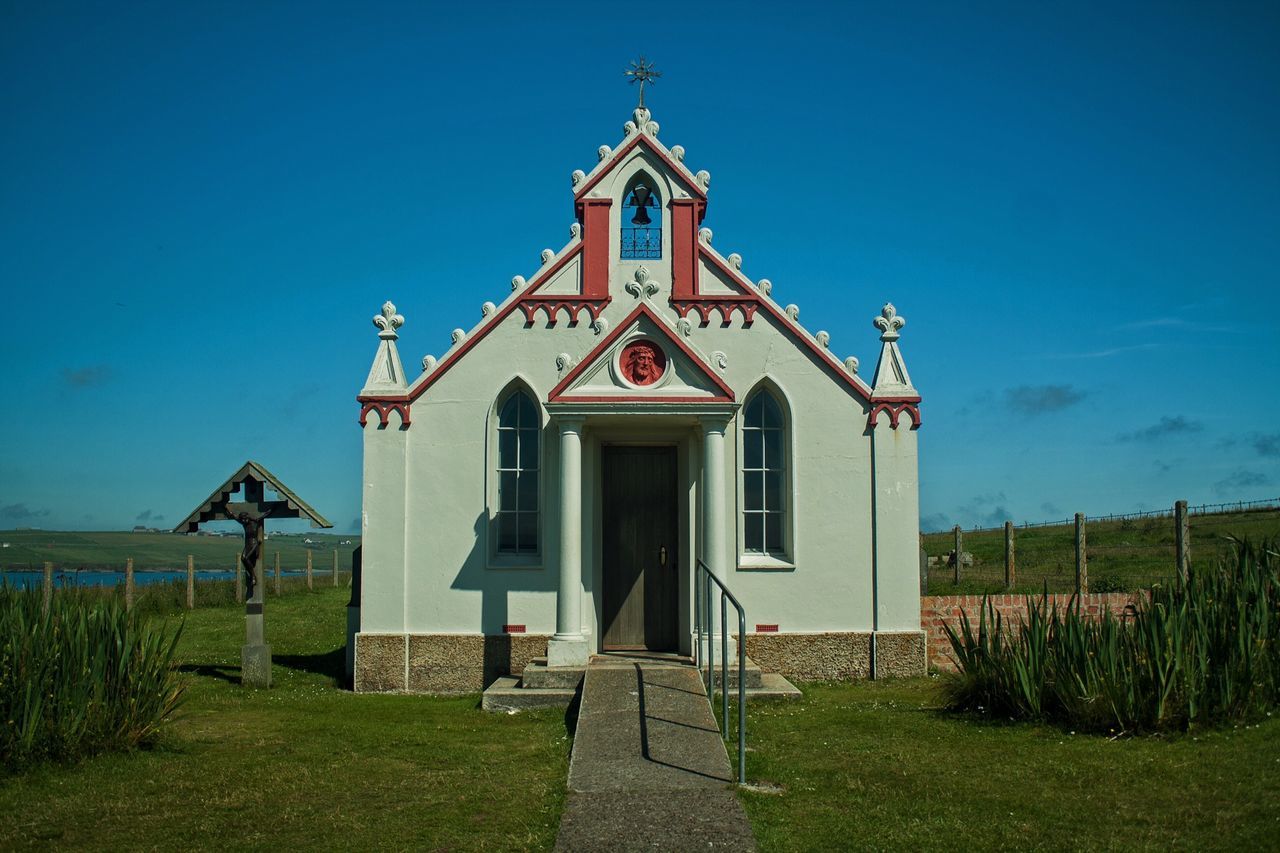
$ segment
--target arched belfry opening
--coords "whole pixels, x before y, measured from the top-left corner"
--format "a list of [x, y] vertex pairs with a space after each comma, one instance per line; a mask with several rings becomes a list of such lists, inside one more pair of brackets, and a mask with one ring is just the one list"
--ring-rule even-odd
[[662, 203], [652, 178], [641, 171], [632, 179], [623, 198], [621, 229], [621, 247], [620, 258], [625, 259], [656, 259], [662, 257]]

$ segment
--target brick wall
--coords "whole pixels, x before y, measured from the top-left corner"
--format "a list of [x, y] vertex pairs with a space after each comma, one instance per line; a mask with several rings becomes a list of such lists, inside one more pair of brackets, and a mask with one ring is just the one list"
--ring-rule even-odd
[[[961, 623], [961, 614], [965, 613], [976, 632], [984, 599], [983, 595], [961, 595], [957, 596], [926, 596], [921, 599], [923, 629], [927, 632], [929, 665], [938, 669], [954, 671], [956, 667], [951, 657], [951, 647], [943, 626], [948, 624], [958, 633]], [[1127, 606], [1136, 600], [1133, 593], [1102, 593], [1082, 596], [1080, 603], [1082, 614], [1095, 618], [1108, 610], [1116, 615], [1122, 614]], [[1026, 617], [1026, 596], [1021, 594], [1006, 594], [987, 597], [1006, 625], [1017, 625], [1020, 617]], [[1067, 607], [1073, 596], [1066, 594], [1049, 595], [1050, 608], [1056, 604], [1060, 612]]]

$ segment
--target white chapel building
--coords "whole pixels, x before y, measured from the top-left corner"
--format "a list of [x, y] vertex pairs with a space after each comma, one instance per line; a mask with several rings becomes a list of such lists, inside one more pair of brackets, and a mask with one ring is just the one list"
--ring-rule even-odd
[[922, 674], [926, 666], [925, 635], [920, 625], [917, 436], [921, 403], [897, 346], [903, 320], [889, 304], [874, 319], [881, 347], [872, 379], [863, 377], [857, 359], [833, 355], [827, 334], [800, 326], [797, 307], [775, 303], [770, 282], [744, 276], [739, 254], [721, 255], [703, 223], [711, 175], [686, 167], [683, 147], [664, 145], [647, 108], [636, 109], [618, 147], [600, 146], [594, 169], [572, 173], [575, 220], [564, 248], [542, 252], [541, 265], [529, 278], [517, 276], [502, 302], [484, 302], [478, 325], [453, 331], [451, 349], [407, 375], [396, 345], [402, 319], [389, 301], [374, 319], [380, 340], [368, 381], [358, 396], [364, 443], [361, 578], [351, 620], [356, 691], [473, 692], [543, 656], [550, 666], [583, 666], [592, 655], [620, 649], [694, 655], [694, 575], [699, 560], [731, 589], [747, 610], [746, 652], [764, 670], [803, 680]]

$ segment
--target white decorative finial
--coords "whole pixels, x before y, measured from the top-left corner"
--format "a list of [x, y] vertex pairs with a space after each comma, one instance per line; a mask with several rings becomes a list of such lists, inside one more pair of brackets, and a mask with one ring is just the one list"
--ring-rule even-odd
[[523, 289], [526, 285], [526, 281], [524, 277], [516, 274], [511, 281], [511, 288], [513, 292]]
[[692, 322], [686, 317], [680, 317], [676, 322], [677, 331], [684, 337], [689, 338], [692, 334]]
[[678, 162], [683, 162], [686, 153], [684, 147], [680, 145], [675, 145], [671, 147], [670, 152], [673, 158]]
[[695, 174], [695, 179], [704, 191], [708, 189], [711, 179], [710, 171], [702, 170]]
[[576, 188], [580, 184], [585, 180], [585, 172], [580, 169], [575, 169], [571, 174], [571, 180], [572, 186]]
[[712, 360], [719, 370], [723, 371], [727, 369], [728, 361], [726, 354], [721, 351], [714, 351], [712, 354]]
[[558, 373], [562, 373], [571, 368], [574, 362], [573, 358], [568, 353], [560, 353], [556, 358], [556, 364]]
[[582, 230], [581, 223], [575, 222], [570, 225], [570, 235], [571, 239], [576, 240], [581, 238]]
[[545, 265], [551, 262], [555, 257], [555, 252], [551, 249], [543, 249], [540, 255], [541, 263]]
[[422, 369], [424, 373], [432, 370], [436, 366], [437, 360], [433, 355], [425, 355], [422, 360]]
[[727, 258], [728, 263], [736, 270], [741, 270], [742, 262], [742, 256], [737, 253], [731, 253]]
[[794, 322], [798, 322], [798, 318], [800, 310], [797, 304], [788, 304], [784, 310], [785, 314]]
[[451, 334], [451, 340], [454, 345], [462, 343], [466, 338], [466, 332], [460, 328], [455, 328]]
[[773, 284], [768, 278], [762, 278], [757, 283], [757, 287], [763, 294], [767, 296], [771, 295]]
[[830, 334], [826, 331], [820, 331], [814, 336], [819, 345], [824, 349], [829, 348], [830, 338]]
[[899, 330], [905, 326], [905, 318], [897, 315], [895, 306], [891, 303], [886, 303], [882, 309], [880, 316], [874, 319], [874, 326], [882, 331], [880, 340], [886, 342], [896, 341], [900, 337]]
[[859, 363], [859, 358], [851, 356], [846, 358], [844, 362], [845, 369], [851, 374], [857, 374]]
[[609, 329], [610, 325], [608, 319], [600, 316], [589, 325], [596, 335], [601, 335]]
[[612, 156], [612, 148], [608, 145], [601, 145], [597, 150], [598, 160], [603, 161]]
[[486, 319], [492, 316], [496, 311], [496, 305], [491, 301], [485, 301], [481, 307], [482, 318]]
[[404, 324], [404, 317], [396, 312], [396, 306], [390, 301], [386, 301], [382, 307], [381, 313], [372, 318], [373, 324], [380, 329], [378, 334], [380, 339], [395, 340], [399, 337], [396, 330]]
[[710, 245], [714, 234], [710, 228], [703, 227], [698, 232], [698, 236], [700, 241], [705, 244]]
[[648, 269], [642, 265], [634, 271], [634, 281], [626, 283], [625, 290], [638, 299], [643, 295], [647, 298], [657, 293], [659, 289], [657, 282], [651, 279]]

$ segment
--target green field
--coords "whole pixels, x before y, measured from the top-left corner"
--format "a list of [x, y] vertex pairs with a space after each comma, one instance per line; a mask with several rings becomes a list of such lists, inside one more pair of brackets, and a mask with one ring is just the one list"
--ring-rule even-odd
[[[197, 569], [233, 569], [243, 544], [242, 536], [204, 536], [164, 533], [47, 531], [43, 530], [0, 531], [0, 543], [8, 543], [10, 547], [0, 549], [0, 567], [9, 570], [39, 570], [45, 561], [53, 562], [59, 570], [88, 569], [123, 569], [126, 559], [133, 557], [136, 569], [185, 569], [188, 554], [194, 556]], [[313, 566], [317, 572], [331, 571], [332, 552], [337, 549], [340, 571], [350, 571], [352, 551], [360, 544], [359, 536], [316, 532], [271, 535], [264, 548], [269, 571], [278, 551], [283, 570], [305, 569], [307, 549], [313, 550]], [[303, 541], [309, 538], [314, 542], [309, 545]]]
[[[1089, 520], [1086, 525], [1086, 549], [1090, 591], [1134, 591], [1168, 580], [1175, 571], [1175, 530], [1172, 516], [1110, 521]], [[924, 535], [923, 546], [928, 555], [940, 559], [929, 567], [928, 594], [939, 595], [995, 592], [1004, 590], [1004, 531], [999, 529], [975, 532], [962, 530], [964, 551], [973, 555], [973, 566], [961, 566], [959, 586], [954, 581], [953, 568], [946, 563], [946, 555], [953, 550], [953, 534], [949, 531]], [[1072, 592], [1075, 581], [1074, 525], [1015, 528], [1015, 591], [1035, 593], [1047, 586], [1050, 592]], [[1280, 508], [1190, 516], [1192, 566], [1211, 566], [1223, 553], [1230, 536], [1258, 541], [1280, 538]]]
[[[0, 779], [0, 849], [54, 846], [75, 849], [324, 849], [547, 850], [553, 846], [564, 800], [571, 734], [560, 710], [502, 716], [479, 711], [478, 695], [455, 697], [356, 695], [342, 688], [346, 589], [325, 588], [267, 601], [267, 636], [275, 656], [273, 690], [245, 690], [237, 684], [243, 608], [209, 608], [188, 613], [178, 655], [189, 685], [184, 704], [156, 747], [131, 754], [99, 756], [73, 766], [48, 765]], [[1280, 720], [1177, 737], [1110, 740], [1043, 726], [993, 723], [943, 713], [937, 680], [805, 685], [802, 700], [754, 704], [749, 708], [748, 779], [758, 788], [740, 793], [762, 850], [893, 849], [1276, 849], [1280, 823]]]

